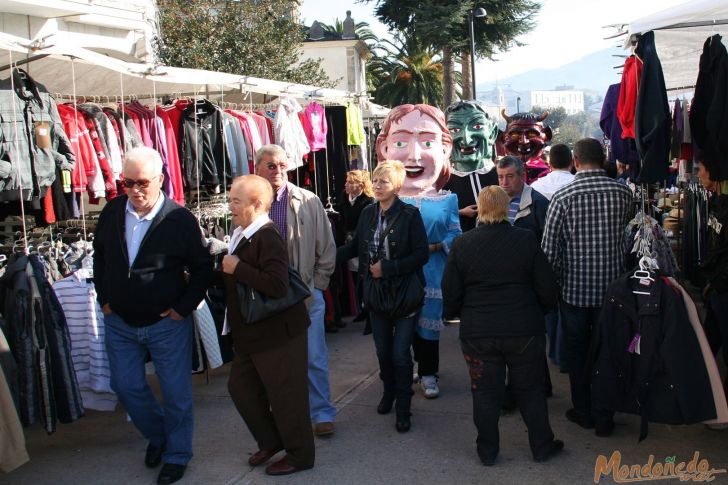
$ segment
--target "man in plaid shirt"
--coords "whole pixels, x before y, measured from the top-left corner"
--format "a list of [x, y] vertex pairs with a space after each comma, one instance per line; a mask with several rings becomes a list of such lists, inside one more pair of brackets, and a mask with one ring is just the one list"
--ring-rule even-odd
[[[560, 283], [566, 352], [573, 407], [566, 412], [567, 418], [585, 428], [595, 427], [591, 412], [590, 375], [585, 369], [592, 331], [597, 322], [605, 292], [609, 284], [625, 271], [625, 228], [632, 215], [632, 193], [626, 186], [608, 178], [603, 167], [605, 155], [599, 140], [587, 138], [578, 141], [574, 146], [573, 156], [577, 173], [574, 181], [555, 193], [548, 208], [542, 244], [543, 249], [554, 269]], [[597, 426], [597, 434], [609, 434], [613, 425], [611, 421], [603, 426]]]

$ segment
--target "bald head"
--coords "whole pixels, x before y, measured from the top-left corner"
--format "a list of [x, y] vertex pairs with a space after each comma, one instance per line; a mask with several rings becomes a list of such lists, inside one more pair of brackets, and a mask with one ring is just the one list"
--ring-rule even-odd
[[265, 179], [257, 175], [244, 175], [234, 179], [231, 187], [229, 208], [231, 213], [233, 223], [242, 228], [247, 228], [259, 215], [268, 214], [273, 200], [273, 190], [271, 184]]

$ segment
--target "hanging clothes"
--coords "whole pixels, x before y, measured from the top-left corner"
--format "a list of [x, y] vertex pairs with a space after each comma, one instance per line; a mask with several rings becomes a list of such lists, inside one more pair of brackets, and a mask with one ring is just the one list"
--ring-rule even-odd
[[709, 171], [713, 180], [728, 180], [728, 163], [725, 158], [728, 151], [728, 54], [719, 34], [706, 39], [700, 59], [698, 76], [690, 114], [690, 121], [691, 131], [697, 145], [701, 151], [701, 157]]
[[633, 55], [626, 60], [624, 65], [617, 106], [617, 117], [621, 125], [622, 131], [621, 138], [635, 138], [635, 112], [639, 87], [641, 80], [643, 64], [641, 59]]
[[158, 118], [162, 121], [164, 129], [164, 137], [167, 148], [168, 167], [172, 192], [167, 194], [171, 198], [183, 207], [185, 203], [183, 180], [178, 148], [178, 143], [173, 126], [171, 118], [168, 111], [159, 106], [156, 106], [156, 111]]
[[643, 68], [640, 82], [635, 111], [635, 142], [642, 161], [642, 166], [637, 181], [641, 183], [656, 183], [665, 181], [669, 176], [669, 160], [671, 119], [662, 67], [658, 57], [654, 41], [654, 32], [649, 31], [640, 37], [634, 53], [643, 61]]
[[[25, 445], [25, 439], [9, 383], [14, 381], [15, 376], [11, 369], [6, 370], [5, 364], [0, 371], [0, 471], [8, 473], [30, 460]], [[4, 362], [6, 357], [14, 365], [8, 344], [0, 324], [0, 357]]]
[[350, 102], [346, 106], [347, 130], [347, 139], [348, 145], [362, 145], [366, 143], [366, 136], [364, 132], [362, 114], [358, 105]]
[[102, 411], [115, 411], [118, 399], [111, 387], [109, 361], [105, 346], [105, 331], [103, 314], [97, 301], [94, 283], [81, 277], [78, 272], [56, 282], [52, 286], [64, 313], [70, 337], [73, 365], [80, 390], [84, 408]]
[[2, 306], [8, 329], [7, 337], [18, 366], [18, 392], [19, 414], [24, 427], [40, 421], [48, 434], [55, 432], [57, 421], [68, 423], [78, 419], [84, 415], [81, 395], [71, 359], [70, 337], [63, 311], [45, 275], [44, 264], [38, 255], [32, 254], [28, 256], [22, 254], [11, 257], [5, 273], [0, 279], [0, 295], [4, 300]]
[[295, 99], [288, 97], [280, 98], [280, 103], [276, 112], [274, 123], [275, 143], [283, 148], [286, 152], [288, 156], [288, 171], [293, 170], [303, 166], [303, 159], [311, 150], [307, 138], [297, 114], [302, 110], [300, 105]]
[[304, 127], [308, 141], [312, 151], [326, 150], [326, 137], [328, 129], [325, 110], [320, 104], [313, 102], [309, 104], [304, 112], [304, 116], [306, 120]]
[[63, 129], [56, 103], [43, 85], [35, 82], [23, 69], [13, 68], [10, 78], [0, 81], [0, 137], [6, 155], [0, 161], [0, 200], [29, 200], [43, 196], [56, 177], [56, 166], [68, 171], [73, 170], [75, 160], [70, 143]]
[[229, 162], [225, 153], [222, 115], [215, 105], [206, 100], [200, 100], [186, 107], [182, 113], [181, 120], [181, 128], [180, 155], [185, 177], [185, 183], [188, 190], [194, 189], [199, 186], [219, 190], [219, 185], [225, 180], [230, 180]]
[[[617, 411], [641, 415], [640, 441], [647, 437], [648, 422], [670, 424], [692, 424], [713, 419], [717, 416], [710, 380], [698, 339], [691, 324], [680, 292], [669, 285], [665, 277], [655, 277], [653, 281], [632, 279], [630, 272], [613, 281], [607, 290], [599, 321], [596, 361], [592, 371], [592, 408], [596, 415]], [[634, 294], [637, 290], [647, 294]]]
[[608, 89], [605, 95], [600, 117], [600, 126], [604, 134], [609, 140], [610, 151], [609, 152], [609, 160], [613, 162], [619, 162], [627, 164], [639, 163], [639, 155], [634, 145], [634, 140], [629, 138], [622, 138], [622, 126], [617, 115], [617, 108], [619, 100], [621, 84], [612, 84]]

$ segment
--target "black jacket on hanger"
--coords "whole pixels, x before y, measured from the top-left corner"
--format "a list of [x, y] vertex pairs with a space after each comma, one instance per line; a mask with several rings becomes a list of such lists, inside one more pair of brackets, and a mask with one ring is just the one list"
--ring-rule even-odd
[[[715, 418], [716, 411], [708, 374], [697, 337], [691, 325], [681, 293], [662, 278], [653, 275], [655, 281], [648, 286], [642, 285], [639, 280], [631, 278], [632, 273], [627, 273], [612, 283], [607, 290], [597, 330], [596, 361], [592, 371], [592, 407], [596, 414], [617, 411], [641, 415], [640, 441], [647, 436], [647, 422], [671, 424], [692, 424]], [[639, 333], [639, 353], [629, 351], [634, 338]], [[650, 295], [633, 294], [633, 290], [645, 292]]]
[[228, 185], [231, 181], [231, 175], [229, 163], [224, 145], [223, 118], [219, 109], [207, 100], [201, 100], [191, 104], [183, 110], [180, 120], [180, 156], [186, 187], [191, 190], [199, 186], [212, 188], [227, 181]]
[[638, 183], [655, 183], [663, 181], [669, 177], [669, 163], [671, 124], [671, 116], [667, 99], [667, 95], [662, 67], [656, 51], [654, 40], [654, 33], [650, 31], [640, 37], [635, 53], [643, 62], [643, 67], [635, 110], [635, 140], [642, 162], [642, 168], [638, 177]]
[[728, 53], [721, 40], [721, 36], [717, 34], [706, 40], [700, 59], [698, 76], [690, 113], [690, 124], [691, 132], [696, 144], [701, 151], [698, 155], [704, 162], [714, 180], [728, 180], [728, 162], [724, 159], [728, 151]]

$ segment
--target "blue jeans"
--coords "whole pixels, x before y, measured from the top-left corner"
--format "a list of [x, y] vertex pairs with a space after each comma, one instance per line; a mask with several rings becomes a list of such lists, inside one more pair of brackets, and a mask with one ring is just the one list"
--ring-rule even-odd
[[[105, 342], [109, 360], [112, 387], [135, 425], [151, 445], [164, 446], [163, 463], [186, 465], [192, 457], [193, 412], [191, 372], [193, 328], [191, 317], [179, 322], [167, 317], [154, 324], [143, 327], [133, 327], [126, 324], [116, 313], [104, 316], [105, 330]], [[148, 351], [151, 356], [160, 385], [164, 406], [160, 406], [149, 387], [145, 373], [145, 359]]]
[[412, 376], [413, 366], [412, 357], [410, 352], [419, 315], [394, 320], [383, 315], [375, 313], [370, 313], [371, 326], [380, 368], [380, 378], [383, 382], [385, 395], [396, 397], [398, 411], [401, 405], [403, 411], [409, 411], [409, 401], [413, 395], [412, 386]]
[[579, 414], [586, 416], [591, 416], [591, 395], [590, 391], [591, 377], [591, 368], [587, 368], [587, 360], [591, 344], [593, 331], [596, 330], [601, 307], [578, 307], [561, 301], [560, 306], [563, 318], [563, 325], [567, 362], [571, 391], [572, 405]]
[[329, 373], [328, 364], [328, 352], [325, 337], [324, 319], [325, 315], [325, 302], [322, 290], [314, 289], [308, 311], [311, 323], [308, 329], [308, 364], [309, 398], [311, 420], [314, 424], [324, 422], [334, 422], [336, 415], [336, 410], [330, 401]]

